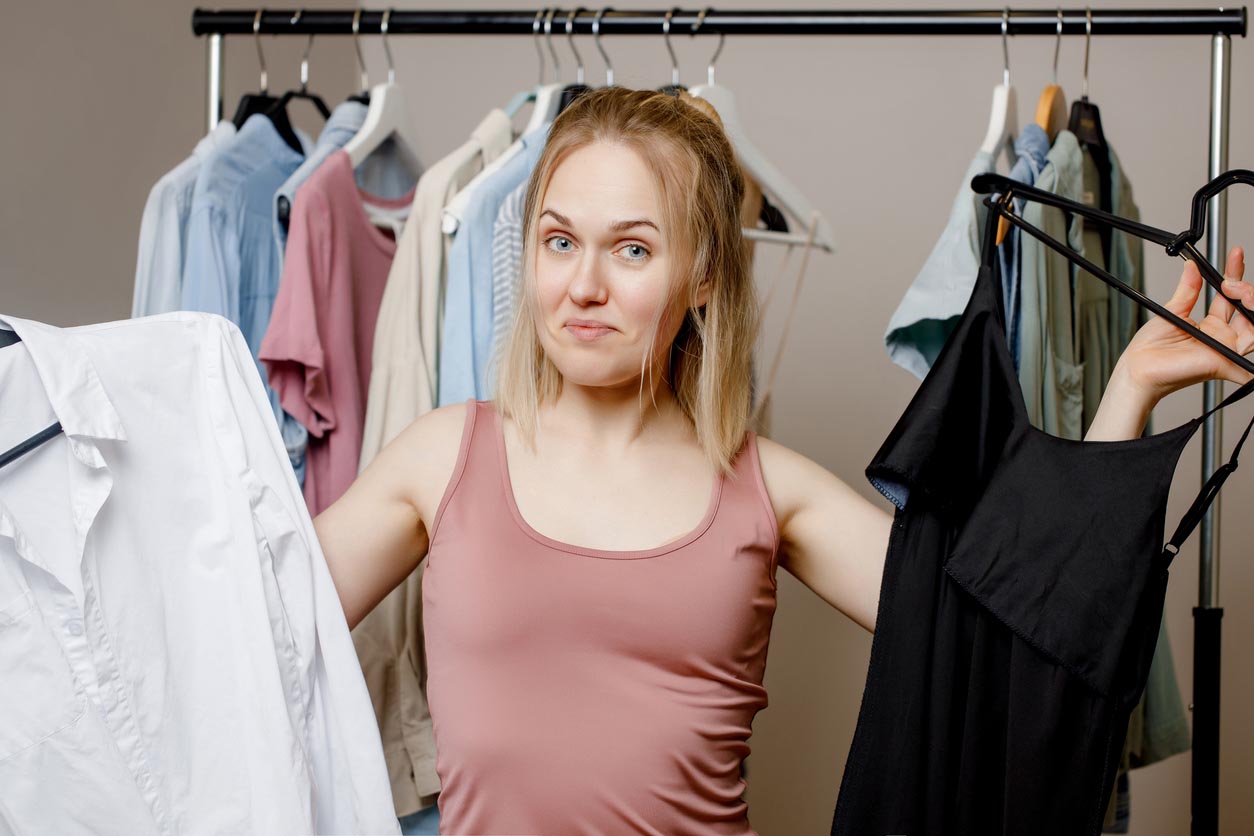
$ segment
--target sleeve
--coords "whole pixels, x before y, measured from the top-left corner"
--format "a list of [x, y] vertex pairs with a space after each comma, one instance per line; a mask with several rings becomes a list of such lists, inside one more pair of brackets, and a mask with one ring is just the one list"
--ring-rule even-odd
[[240, 322], [239, 284], [240, 264], [238, 235], [221, 208], [213, 203], [194, 203], [188, 223], [187, 246], [180, 305], [183, 310], [217, 313], [233, 322]]
[[472, 326], [472, 293], [471, 230], [468, 224], [462, 224], [458, 233], [454, 236], [449, 254], [441, 320], [437, 383], [438, 393], [437, 406], [464, 401], [475, 394], [474, 357]]
[[180, 304], [182, 256], [182, 237], [180, 229], [178, 198], [167, 174], [153, 186], [143, 211], [139, 236], [132, 311], [132, 317], [142, 317], [177, 310]]
[[273, 578], [276, 594], [267, 598], [272, 621], [283, 622], [294, 640], [296, 685], [289, 700], [298, 701], [314, 778], [313, 808], [316, 833], [399, 833], [377, 725], [339, 599], [277, 428], [272, 419], [265, 391], [241, 332], [222, 318], [207, 318], [206, 375], [210, 402], [227, 471], [248, 497], [258, 537], [258, 559]]
[[305, 189], [297, 192], [292, 211], [281, 279], [270, 321], [257, 356], [266, 366], [269, 385], [278, 395], [282, 408], [315, 437], [321, 437], [335, 428], [336, 418], [326, 368], [323, 340], [320, 331], [319, 303], [330, 280], [330, 212], [323, 195]]

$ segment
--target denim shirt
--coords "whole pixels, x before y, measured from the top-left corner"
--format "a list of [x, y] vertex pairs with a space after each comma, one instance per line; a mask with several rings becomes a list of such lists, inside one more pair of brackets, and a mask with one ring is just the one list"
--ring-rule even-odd
[[[306, 157], [286, 144], [268, 117], [258, 113], [250, 117], [232, 141], [219, 148], [205, 160], [197, 177], [188, 225], [188, 240], [181, 295], [182, 309], [220, 314], [239, 326], [263, 381], [267, 373], [256, 358], [270, 319], [281, 273], [273, 232], [274, 195], [277, 189], [294, 173]], [[266, 391], [297, 479], [303, 484], [307, 430], [281, 408], [278, 395], [266, 385]], [[309, 148], [308, 136], [297, 132], [306, 152]]]
[[[1021, 264], [1019, 256], [1019, 240], [1021, 232], [1017, 227], [1011, 226], [999, 250], [1007, 328], [1007, 341], [1012, 351], [1017, 369], [1019, 362], [1018, 330], [1019, 326], [1019, 289]], [[1016, 161], [1009, 174], [1010, 178], [1028, 185], [1034, 185], [1045, 165], [1050, 148], [1049, 136], [1037, 125], [1031, 122], [1015, 140]], [[1016, 210], [1022, 212], [1025, 201], [1016, 200]]]

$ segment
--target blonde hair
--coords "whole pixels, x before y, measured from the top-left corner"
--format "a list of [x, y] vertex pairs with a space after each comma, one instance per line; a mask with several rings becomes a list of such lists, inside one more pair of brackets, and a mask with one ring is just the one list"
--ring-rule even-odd
[[[574, 150], [599, 142], [621, 144], [635, 151], [655, 174], [662, 205], [662, 229], [676, 257], [669, 298], [654, 317], [650, 349], [642, 358], [641, 392], [661, 317], [683, 293], [687, 309], [669, 354], [669, 379], [678, 402], [709, 461], [730, 476], [733, 460], [743, 443], [750, 418], [752, 357], [759, 324], [758, 299], [752, 276], [750, 250], [741, 230], [741, 206], [746, 183], [717, 116], [661, 92], [612, 87], [588, 92], [559, 113], [527, 186], [523, 230], [523, 260], [510, 332], [493, 364], [496, 374], [496, 409], [514, 420], [523, 438], [533, 447], [540, 406], [560, 395], [563, 376], [545, 353], [537, 333], [538, 300], [535, 281], [536, 235], [543, 199], [556, 167]], [[707, 304], [695, 306], [700, 284], [709, 283]]]

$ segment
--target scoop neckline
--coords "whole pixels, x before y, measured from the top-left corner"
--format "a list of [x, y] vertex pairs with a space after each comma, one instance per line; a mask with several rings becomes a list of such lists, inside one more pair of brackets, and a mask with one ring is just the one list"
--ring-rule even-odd
[[505, 443], [503, 417], [493, 404], [489, 404], [497, 447], [499, 466], [506, 503], [512, 516], [520, 530], [535, 541], [550, 548], [574, 554], [598, 558], [619, 559], [640, 559], [660, 556], [687, 546], [703, 535], [711, 526], [719, 509], [725, 477], [721, 469], [715, 477], [705, 515], [696, 527], [678, 539], [652, 548], [629, 550], [616, 550], [600, 549], [563, 542], [545, 535], [532, 527], [521, 514], [515, 499]]

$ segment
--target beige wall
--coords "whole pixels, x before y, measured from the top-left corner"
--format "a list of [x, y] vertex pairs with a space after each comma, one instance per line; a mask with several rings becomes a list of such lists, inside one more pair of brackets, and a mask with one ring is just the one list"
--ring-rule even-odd
[[[782, 369], [775, 402], [775, 436], [876, 498], [861, 473], [915, 389], [914, 379], [888, 362], [881, 345], [883, 326], [939, 232], [962, 173], [985, 131], [991, 88], [1000, 80], [1001, 43], [991, 38], [918, 39], [746, 38], [730, 40], [718, 66], [720, 81], [737, 90], [743, 118], [760, 148], [796, 181], [829, 218], [841, 242], [838, 254], [814, 258]], [[202, 132], [204, 44], [190, 36], [191, 2], [21, 3], [7, 13], [0, 44], [1, 159], [0, 310], [66, 325], [127, 316], [139, 214], [151, 183], [186, 154]], [[764, 835], [826, 833], [856, 717], [869, 655], [870, 637], [783, 573], [767, 678], [771, 706], [757, 718], [750, 769], [752, 819]], [[1099, 38], [1092, 45], [1091, 91], [1132, 182], [1145, 221], [1169, 229], [1186, 225], [1189, 196], [1206, 179], [1208, 40]], [[400, 79], [409, 91], [428, 164], [464, 138], [484, 112], [536, 78], [536, 53], [526, 37], [393, 38]], [[1247, 703], [1254, 690], [1254, 555], [1246, 544], [1254, 534], [1254, 480], [1244, 468], [1225, 488], [1221, 574], [1224, 621], [1221, 832], [1254, 833], [1254, 725]], [[1188, 832], [1190, 755], [1133, 773], [1133, 834], [1155, 836]], [[1192, 615], [1197, 586], [1196, 535], [1175, 564], [1166, 615], [1186, 703], [1192, 680]], [[1231, 166], [1254, 167], [1254, 52], [1240, 38], [1234, 43]], [[656, 87], [669, 80], [669, 61], [660, 39], [605, 38], [620, 84]], [[1036, 92], [1049, 78], [1053, 41], [1021, 37], [1011, 42], [1011, 64], [1024, 118], [1030, 118]], [[336, 100], [353, 88], [352, 49], [347, 38], [326, 38], [314, 44], [314, 84]], [[255, 84], [255, 59], [249, 38], [228, 39], [228, 114], [238, 94]], [[1231, 243], [1254, 242], [1254, 189], [1235, 193], [1230, 204]], [[1177, 519], [1199, 484], [1196, 440], [1181, 462], [1168, 520]], [[265, 41], [275, 86], [294, 80], [301, 42]], [[714, 41], [675, 38], [686, 84], [701, 78]], [[1063, 44], [1059, 79], [1068, 94], [1079, 93], [1084, 40], [1069, 36]], [[1174, 426], [1199, 411], [1200, 390], [1169, 398], [1156, 415], [1160, 427]], [[1151, 253], [1148, 286], [1153, 297], [1167, 298], [1180, 264]], [[602, 66], [589, 38], [577, 42], [595, 79]], [[777, 341], [785, 306], [776, 304], [767, 327], [768, 344]], [[1229, 444], [1251, 409], [1244, 404], [1228, 417]], [[779, 256], [765, 252], [758, 263], [764, 286]], [[561, 39], [555, 41], [568, 74], [570, 55]], [[377, 44], [368, 52], [373, 68], [383, 66]], [[794, 0], [790, 7], [845, 6]], [[945, 7], [944, 3], [911, 0], [909, 7]], [[725, 9], [767, 6], [728, 0]], [[532, 6], [497, 0], [492, 8]], [[1171, 5], [1139, 0], [1138, 7]]]

